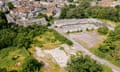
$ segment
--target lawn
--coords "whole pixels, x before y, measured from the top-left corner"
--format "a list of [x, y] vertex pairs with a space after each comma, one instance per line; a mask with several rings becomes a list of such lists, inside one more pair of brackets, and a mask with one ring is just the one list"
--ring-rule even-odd
[[19, 48], [6, 48], [1, 50], [0, 51], [0, 68], [6, 68], [7, 70], [8, 71], [15, 70], [19, 70], [22, 68], [22, 64], [26, 61], [24, 60], [30, 55], [22, 48], [17, 49]]

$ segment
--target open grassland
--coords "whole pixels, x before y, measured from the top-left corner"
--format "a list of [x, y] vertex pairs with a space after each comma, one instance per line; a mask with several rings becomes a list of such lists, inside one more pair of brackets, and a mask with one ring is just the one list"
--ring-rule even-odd
[[112, 69], [105, 65], [102, 65], [103, 69], [103, 72], [113, 72]]
[[[94, 54], [109, 61], [119, 67], [120, 67], [120, 61], [115, 59], [115, 57], [119, 56], [119, 52], [120, 53], [118, 49], [114, 54], [112, 54], [112, 51], [104, 53], [102, 52], [97, 48], [93, 48], [91, 49], [90, 49]], [[115, 41], [117, 42], [113, 42], [115, 43], [117, 47], [120, 47], [120, 42], [119, 41]], [[111, 55], [111, 54], [114, 55], [114, 57], [112, 56]]]
[[38, 36], [34, 38], [34, 40], [35, 42], [36, 40], [35, 45], [38, 46], [43, 49], [50, 49], [58, 47], [61, 43], [60, 41], [56, 39], [53, 33], [54, 32], [46, 32], [42, 35]]
[[120, 67], [120, 62], [115, 60], [115, 59], [110, 56], [109, 53], [103, 53], [101, 52], [97, 49], [91, 49], [92, 52], [96, 55], [107, 60], [112, 63], [119, 67]]
[[64, 36], [61, 35], [54, 30], [49, 30], [51, 31], [48, 31], [44, 33], [41, 35], [34, 37], [33, 42], [34, 46], [37, 46], [43, 49], [51, 49], [56, 48], [62, 44], [65, 44], [72, 45], [72, 42], [64, 37]]
[[0, 68], [5, 68], [8, 70], [6, 71], [15, 70], [20, 70], [22, 67], [23, 62], [24, 63], [26, 59], [29, 55], [23, 48], [18, 48], [20, 49], [16, 48], [4, 48], [6, 49], [2, 49], [0, 52]]

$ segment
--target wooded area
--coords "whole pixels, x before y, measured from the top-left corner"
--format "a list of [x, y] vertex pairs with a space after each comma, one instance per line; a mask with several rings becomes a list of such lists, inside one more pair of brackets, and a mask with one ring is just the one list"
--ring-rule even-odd
[[62, 7], [62, 11], [60, 17], [62, 19], [69, 18], [67, 19], [76, 18], [93, 18], [106, 19], [118, 22], [120, 20], [119, 16], [120, 18], [120, 6], [116, 6], [115, 8], [111, 7], [106, 7], [94, 6], [90, 6], [90, 0], [80, 0], [80, 1], [78, 6], [74, 5], [70, 5], [63, 8]]

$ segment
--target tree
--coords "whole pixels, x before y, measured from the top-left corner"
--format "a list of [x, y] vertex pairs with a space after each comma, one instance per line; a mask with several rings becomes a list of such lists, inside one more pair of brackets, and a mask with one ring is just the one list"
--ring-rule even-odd
[[66, 0], [69, 2], [73, 2], [75, 0]]
[[78, 54], [76, 55], [71, 56], [71, 57], [67, 64], [67, 68], [68, 72], [102, 72], [103, 71], [102, 66], [88, 56], [85, 56]]
[[[98, 52], [99, 56], [106, 58], [108, 60], [113, 61], [114, 61], [117, 66], [120, 62], [120, 25], [117, 25], [114, 30], [115, 31], [110, 31], [108, 36], [106, 40], [100, 45], [98, 49], [99, 50], [99, 54]], [[112, 60], [110, 60], [110, 59], [111, 59]]]
[[97, 31], [101, 34], [105, 35], [106, 34], [107, 34], [109, 30], [107, 26], [101, 26], [103, 27], [99, 27]]
[[60, 18], [63, 19], [66, 17], [67, 12], [69, 8], [66, 7], [61, 9], [61, 13]]
[[0, 72], [7, 72], [6, 68], [0, 68]]
[[105, 19], [111, 20], [116, 22], [120, 21], [120, 7], [118, 6], [117, 6], [114, 8], [110, 7], [106, 7], [94, 6], [95, 7], [90, 6], [90, 1], [92, 0], [79, 0], [79, 6], [73, 6], [69, 5], [71, 6], [65, 6], [63, 9], [62, 7], [61, 14], [60, 18], [64, 19], [65, 18], [90, 18], [88, 17], [92, 18], [96, 18]]
[[102, 52], [105, 53], [109, 52], [110, 50], [109, 46], [105, 43], [104, 43], [100, 45], [98, 49]]
[[38, 61], [31, 57], [29, 57], [25, 62], [22, 67], [23, 67], [21, 71], [19, 72], [39, 72], [42, 65], [43, 64], [38, 62]]
[[16, 36], [16, 35], [17, 34], [9, 29], [4, 29], [0, 30], [0, 49], [10, 46], [13, 44], [13, 41]]
[[7, 4], [9, 8], [9, 9], [13, 9], [14, 7], [12, 3], [13, 2], [8, 2]]
[[80, 0], [79, 3], [80, 8], [81, 7], [86, 8], [90, 7], [90, 0]]
[[7, 28], [8, 26], [5, 20], [1, 19], [0, 20], [0, 29]]
[[14, 37], [14, 44], [13, 45], [19, 48], [22, 47], [28, 48], [31, 43], [31, 39], [28, 37], [26, 33], [18, 33], [16, 37], [15, 39]]
[[120, 61], [120, 47], [118, 47], [120, 46], [116, 47], [112, 54], [113, 58], [117, 60], [118, 61]]

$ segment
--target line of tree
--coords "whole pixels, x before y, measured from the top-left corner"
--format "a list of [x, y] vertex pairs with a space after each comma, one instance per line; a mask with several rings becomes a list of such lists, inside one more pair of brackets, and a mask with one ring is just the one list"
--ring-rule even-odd
[[34, 37], [43, 33], [49, 29], [45, 26], [33, 25], [31, 26], [26, 27], [20, 26], [16, 26], [14, 27], [12, 26], [8, 28], [5, 28], [0, 30], [0, 49], [5, 48], [11, 46], [18, 47], [19, 48], [23, 47], [28, 48], [29, 46], [32, 42], [33, 37]]
[[90, 6], [90, 0], [87, 0], [83, 1], [85, 0], [80, 0], [79, 4], [81, 5], [77, 6], [73, 5], [66, 6], [63, 8], [62, 9], [60, 17], [61, 19], [68, 18], [68, 19], [71, 18], [95, 18], [106, 19], [114, 21], [120, 21], [120, 6], [116, 6], [115, 8], [111, 7], [107, 7], [93, 6], [95, 7]]

